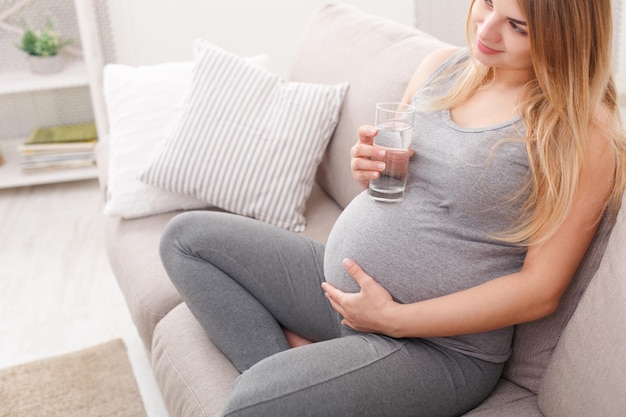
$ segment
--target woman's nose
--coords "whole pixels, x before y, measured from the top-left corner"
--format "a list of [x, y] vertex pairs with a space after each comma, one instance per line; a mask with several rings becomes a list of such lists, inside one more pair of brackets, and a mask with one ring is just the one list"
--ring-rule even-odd
[[496, 42], [500, 40], [500, 36], [499, 23], [496, 16], [492, 13], [484, 17], [482, 22], [478, 26], [478, 37], [483, 40], [491, 41], [492, 42]]

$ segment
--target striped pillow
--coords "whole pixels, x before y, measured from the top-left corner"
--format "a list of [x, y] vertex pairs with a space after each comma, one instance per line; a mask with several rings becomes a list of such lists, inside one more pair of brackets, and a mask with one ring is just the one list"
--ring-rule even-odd
[[154, 160], [140, 176], [140, 180], [163, 189], [196, 197], [224, 210], [258, 219], [294, 231], [303, 231], [305, 226], [304, 207], [313, 185], [315, 172], [338, 120], [340, 110], [348, 85], [340, 84], [332, 86], [302, 83], [286, 83], [279, 77], [205, 41], [199, 41], [193, 71], [191, 91], [187, 99], [180, 122]]

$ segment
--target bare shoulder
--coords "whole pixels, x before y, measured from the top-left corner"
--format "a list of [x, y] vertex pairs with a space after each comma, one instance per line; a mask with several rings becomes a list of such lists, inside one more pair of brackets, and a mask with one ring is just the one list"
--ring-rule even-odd
[[448, 47], [433, 51], [422, 60], [413, 75], [409, 83], [403, 98], [404, 101], [409, 101], [414, 94], [419, 88], [437, 68], [451, 56], [462, 48], [456, 47]]

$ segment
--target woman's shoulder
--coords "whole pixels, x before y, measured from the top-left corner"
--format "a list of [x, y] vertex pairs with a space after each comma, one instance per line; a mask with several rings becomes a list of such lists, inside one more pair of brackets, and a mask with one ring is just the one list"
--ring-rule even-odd
[[408, 102], [414, 94], [431, 76], [438, 69], [453, 56], [466, 49], [465, 48], [455, 47], [448, 47], [444, 48], [438, 49], [428, 54], [420, 63], [413, 75], [408, 85], [404, 98]]
[[427, 55], [422, 61], [416, 70], [416, 74], [421, 72], [427, 77], [454, 55], [467, 51], [467, 48], [453, 46], [435, 50]]

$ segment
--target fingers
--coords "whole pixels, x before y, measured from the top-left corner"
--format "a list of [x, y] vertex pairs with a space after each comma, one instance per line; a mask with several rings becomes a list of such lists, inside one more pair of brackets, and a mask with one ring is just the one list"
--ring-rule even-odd
[[334, 287], [330, 284], [326, 282], [322, 283], [322, 288], [325, 292], [325, 296], [329, 301], [333, 309], [343, 316], [344, 310], [339, 302], [340, 298], [344, 293]]
[[351, 169], [355, 180], [365, 188], [369, 185], [369, 181], [379, 177], [381, 172], [385, 169], [385, 163], [383, 162], [385, 155], [385, 150], [373, 145], [373, 141], [378, 131], [375, 127], [366, 125], [359, 127], [359, 139], [355, 145], [351, 148]]
[[361, 267], [352, 260], [348, 258], [343, 260], [343, 264], [344, 268], [349, 274], [357, 283], [362, 289], [365, 284], [372, 278], [364, 272]]
[[[355, 330], [359, 330], [355, 326], [346, 316], [348, 312], [343, 304], [349, 301], [344, 298], [349, 295], [337, 289], [330, 284], [326, 282], [322, 283], [322, 288], [325, 292], [325, 296], [329, 302], [332, 308], [342, 317], [341, 324], [345, 326], [349, 327]], [[355, 294], [350, 294], [353, 296]]]
[[[362, 156], [352, 158], [351, 163], [351, 169], [353, 174], [353, 178], [359, 182], [365, 182], [367, 187], [369, 180], [379, 178], [381, 173], [385, 168], [385, 162], [379, 160], [366, 158]], [[384, 157], [384, 151], [379, 152], [368, 152], [367, 154], [376, 155], [377, 159]]]
[[368, 125], [363, 125], [358, 128], [359, 139], [359, 143], [367, 144], [372, 145], [375, 136], [377, 135], [378, 131], [376, 127]]

